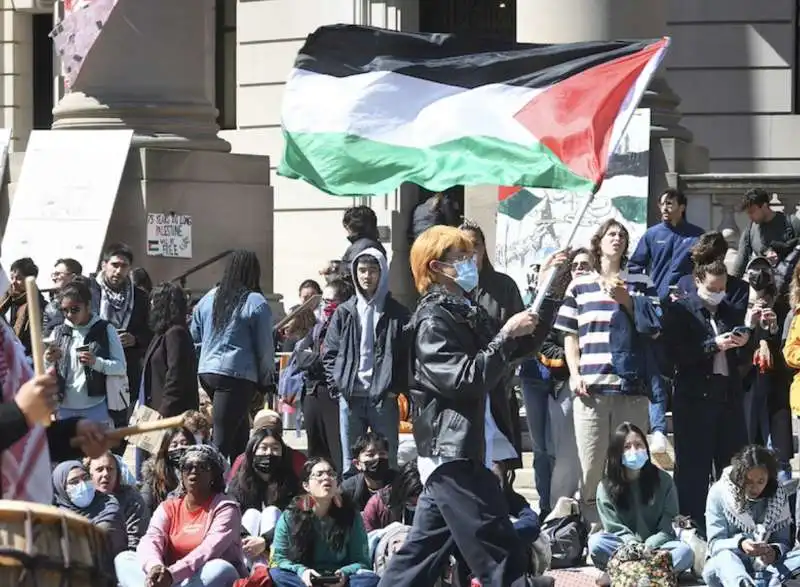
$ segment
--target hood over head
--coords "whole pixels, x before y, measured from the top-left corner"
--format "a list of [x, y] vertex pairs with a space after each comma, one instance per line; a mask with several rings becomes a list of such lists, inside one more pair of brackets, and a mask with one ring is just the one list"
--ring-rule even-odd
[[[384, 254], [375, 248], [368, 248], [355, 257], [352, 264], [352, 272], [356, 293], [359, 303], [364, 304], [374, 302], [380, 305], [384, 301], [389, 290], [389, 272], [388, 263]], [[371, 300], [366, 299], [362, 289], [358, 282], [357, 270], [358, 260], [365, 256], [370, 256], [376, 260], [380, 269], [380, 276], [378, 285], [375, 294]]]

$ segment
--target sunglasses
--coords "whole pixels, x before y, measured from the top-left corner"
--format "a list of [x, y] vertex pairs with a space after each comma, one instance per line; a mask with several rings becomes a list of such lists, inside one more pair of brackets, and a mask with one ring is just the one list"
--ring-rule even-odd
[[211, 472], [211, 465], [206, 462], [201, 462], [193, 461], [184, 463], [181, 467], [181, 471], [186, 473], [190, 472], [194, 470], [198, 472]]
[[83, 308], [82, 308], [78, 306], [72, 306], [65, 308], [61, 308], [61, 312], [65, 315], [75, 315], [81, 312]]
[[589, 263], [585, 261], [580, 261], [582, 262], [575, 262], [571, 264], [571, 268], [573, 271], [578, 270], [586, 270], [590, 269], [590, 265]]

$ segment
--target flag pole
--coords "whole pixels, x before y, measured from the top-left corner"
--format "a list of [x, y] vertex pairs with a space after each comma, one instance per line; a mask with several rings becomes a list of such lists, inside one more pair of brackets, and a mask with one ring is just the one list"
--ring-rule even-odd
[[[570, 248], [580, 226], [581, 222], [602, 185], [604, 177], [594, 186], [579, 212], [574, 218], [566, 243], [562, 246], [562, 250]], [[545, 280], [537, 285], [537, 295], [528, 311], [537, 315], [558, 272], [559, 271], [553, 270], [546, 273]]]

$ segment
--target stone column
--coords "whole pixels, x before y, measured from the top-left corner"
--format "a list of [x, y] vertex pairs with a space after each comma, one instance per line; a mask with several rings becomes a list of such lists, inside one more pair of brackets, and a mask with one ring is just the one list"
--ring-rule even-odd
[[231, 146], [218, 136], [217, 111], [213, 104], [214, 25], [215, 21], [214, 0], [119, 0], [98, 38], [87, 55], [76, 83], [54, 109], [53, 129], [87, 129], [130, 128], [135, 131], [133, 147], [168, 148], [229, 152]]

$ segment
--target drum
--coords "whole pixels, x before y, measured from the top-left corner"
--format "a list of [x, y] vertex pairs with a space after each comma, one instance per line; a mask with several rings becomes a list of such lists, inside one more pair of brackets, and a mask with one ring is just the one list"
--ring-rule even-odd
[[110, 558], [104, 530], [93, 526], [89, 520], [69, 511], [50, 506], [20, 501], [0, 500], [0, 585], [19, 587], [111, 587], [114, 583], [113, 577], [108, 574], [114, 563]]

